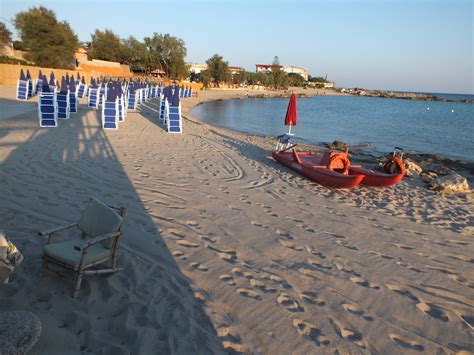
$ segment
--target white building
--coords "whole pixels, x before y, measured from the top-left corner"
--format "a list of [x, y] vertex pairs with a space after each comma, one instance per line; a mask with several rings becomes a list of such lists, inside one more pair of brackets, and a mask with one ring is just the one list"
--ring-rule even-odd
[[288, 67], [284, 67], [283, 70], [284, 71], [289, 74], [292, 73], [301, 75], [304, 79], [306, 81], [308, 81], [308, 71], [306, 68], [294, 66], [286, 66]]
[[189, 67], [189, 71], [192, 73], [198, 74], [207, 69], [207, 64], [206, 64], [188, 63]]
[[[299, 67], [295, 66], [289, 66], [285, 67], [281, 66], [277, 66], [279, 69], [289, 74], [292, 73], [300, 75], [304, 78], [305, 81], [308, 81], [308, 72], [306, 68]], [[256, 65], [256, 72], [270, 73], [272, 70], [273, 65], [257, 64]]]

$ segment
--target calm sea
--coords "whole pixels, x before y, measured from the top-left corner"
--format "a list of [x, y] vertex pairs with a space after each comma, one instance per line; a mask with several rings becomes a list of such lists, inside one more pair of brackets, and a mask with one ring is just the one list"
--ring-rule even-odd
[[[474, 103], [453, 103], [374, 98], [347, 96], [317, 96], [309, 98], [299, 98], [297, 102], [298, 112], [298, 123], [292, 130], [300, 141], [312, 144], [341, 140], [349, 144], [368, 143], [375, 152], [389, 152], [396, 146], [403, 147], [406, 151], [437, 154], [468, 161], [474, 162]], [[267, 136], [275, 136], [288, 131], [283, 122], [289, 99], [273, 98], [271, 99], [255, 99], [229, 100], [210, 102], [194, 107], [191, 113], [206, 123], [248, 133]], [[474, 95], [459, 95], [445, 94], [450, 98], [467, 98], [474, 99]]]

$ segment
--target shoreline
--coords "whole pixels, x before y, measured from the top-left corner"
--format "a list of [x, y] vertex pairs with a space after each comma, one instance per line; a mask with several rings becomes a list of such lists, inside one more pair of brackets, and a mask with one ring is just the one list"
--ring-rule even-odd
[[[433, 171], [433, 165], [436, 170], [440, 170], [440, 165], [449, 167], [452, 170], [459, 173], [467, 178], [471, 187], [474, 188], [474, 162], [453, 158], [439, 154], [434, 154], [406, 151], [405, 156], [409, 159], [420, 165], [425, 166], [424, 170]], [[183, 106], [183, 117], [189, 120], [221, 129], [267, 140], [277, 138], [271, 136], [261, 135], [242, 131], [234, 130], [230, 128], [213, 125], [202, 121], [197, 117], [191, 115], [190, 112], [193, 107], [209, 102], [216, 101], [263, 98], [284, 98], [289, 97], [277, 91], [270, 91], [263, 93], [243, 96], [240, 92], [233, 95], [234, 91], [222, 89], [209, 90], [215, 93], [223, 93], [220, 97], [219, 94], [211, 99], [207, 99], [194, 101], [192, 105], [188, 106]], [[378, 160], [392, 153], [390, 152], [380, 152], [372, 150], [370, 147], [355, 147], [349, 152], [356, 163], [369, 163], [371, 168], [376, 167]], [[322, 142], [321, 145], [317, 144], [299, 144], [299, 146], [310, 151], [320, 152], [328, 150], [327, 144], [331, 142]], [[318, 96], [314, 93], [304, 96], [299, 97], [307, 97]], [[350, 95], [335, 95], [333, 96], [351, 96]], [[297, 91], [297, 95], [302, 93]]]
[[[10, 283], [0, 286], [0, 311], [17, 309], [34, 312], [42, 322], [42, 335], [33, 351], [37, 353], [233, 353], [399, 353], [409, 346], [429, 353], [471, 351], [471, 298], [473, 266], [473, 193], [441, 196], [418, 185], [419, 179], [404, 179], [399, 185], [384, 189], [356, 188], [348, 191], [328, 189], [313, 183], [278, 164], [270, 156], [275, 139], [248, 135], [198, 122], [188, 111], [197, 102], [232, 96], [228, 93], [209, 92], [183, 100], [184, 132], [180, 135], [167, 133], [157, 116], [158, 100], [145, 101], [138, 112], [130, 112], [118, 130], [102, 130], [99, 111], [88, 108], [82, 100], [77, 113], [54, 129], [40, 129], [35, 111], [22, 113], [13, 119], [0, 120], [0, 182], [3, 188], [0, 203], [1, 228], [24, 256], [24, 262], [13, 273]], [[77, 299], [72, 299], [73, 282], [50, 271], [40, 278], [44, 241], [36, 232], [77, 221], [90, 196], [128, 209], [117, 264], [125, 270], [107, 277], [86, 276]], [[13, 101], [14, 89], [1, 98]], [[57, 234], [58, 241], [73, 236]]]

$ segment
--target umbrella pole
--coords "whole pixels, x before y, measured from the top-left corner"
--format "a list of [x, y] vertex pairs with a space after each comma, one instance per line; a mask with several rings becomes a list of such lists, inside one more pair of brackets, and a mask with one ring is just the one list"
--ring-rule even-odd
[[292, 125], [289, 125], [289, 130], [288, 135], [291, 135], [291, 129]]

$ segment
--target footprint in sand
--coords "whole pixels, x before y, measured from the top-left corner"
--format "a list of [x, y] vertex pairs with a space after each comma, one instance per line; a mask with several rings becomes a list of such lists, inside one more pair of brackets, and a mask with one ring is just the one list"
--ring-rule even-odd
[[316, 251], [316, 249], [308, 245], [305, 245], [306, 252], [313, 255], [317, 256], [322, 259], [326, 259], [326, 257], [320, 252]]
[[337, 244], [345, 248], [352, 250], [359, 251], [359, 249], [358, 248], [354, 246], [349, 244], [346, 242], [342, 240], [337, 240], [336, 243]]
[[276, 289], [271, 287], [269, 287], [263, 282], [254, 278], [253, 278], [249, 280], [250, 285], [264, 292], [268, 293], [272, 293], [276, 292]]
[[419, 351], [423, 351], [424, 347], [420, 344], [414, 341], [408, 340], [397, 334], [391, 333], [387, 335], [389, 336], [389, 338], [395, 343], [401, 347], [407, 349]]
[[173, 252], [172, 255], [178, 257], [178, 258], [184, 260], [182, 259], [186, 259], [185, 253], [183, 251], [177, 250]]
[[309, 291], [305, 291], [301, 294], [299, 295], [302, 300], [307, 303], [319, 306], [321, 307], [325, 305], [325, 303], [324, 301], [317, 293]]
[[419, 299], [408, 290], [402, 286], [401, 285], [393, 284], [385, 284], [386, 287], [390, 290], [405, 297], [406, 297], [415, 302], [419, 302]]
[[277, 303], [285, 307], [288, 311], [293, 312], [304, 312], [304, 308], [299, 305], [298, 302], [290, 298], [290, 296], [286, 293], [282, 292], [277, 298]]
[[260, 223], [260, 222], [253, 220], [250, 221], [252, 225], [263, 228], [268, 228], [268, 226], [265, 226]]
[[328, 270], [332, 270], [332, 267], [327, 265], [322, 264], [322, 263], [317, 260], [313, 258], [307, 258], [306, 261], [311, 265], [316, 267], [321, 268]]
[[419, 309], [424, 313], [434, 318], [444, 322], [448, 322], [450, 320], [449, 319], [445, 312], [441, 309], [435, 305], [431, 303], [426, 303], [422, 301], [419, 302], [421, 303], [417, 303], [416, 306]]
[[291, 237], [290, 233], [282, 230], [278, 228], [277, 227], [276, 232], [277, 234], [286, 239], [290, 239], [290, 240], [294, 238], [292, 237]]
[[474, 288], [474, 282], [469, 280], [462, 276], [458, 275], [449, 275], [449, 277], [457, 282], [458, 282], [471, 288]]
[[446, 268], [433, 266], [428, 265], [426, 266], [429, 270], [430, 269], [440, 272], [444, 274], [455, 275], [457, 275], [457, 273], [450, 269]]
[[188, 265], [190, 265], [190, 267], [201, 271], [208, 271], [208, 267], [198, 262], [192, 262]]
[[244, 288], [238, 288], [236, 291], [239, 295], [245, 297], [257, 300], [261, 300], [262, 299], [261, 295], [257, 292], [253, 290]]
[[328, 235], [335, 238], [341, 239], [345, 239], [345, 237], [341, 234], [340, 234], [326, 231], [322, 231], [322, 234]]
[[278, 239], [279, 242], [284, 246], [290, 249], [292, 249], [296, 251], [304, 251], [304, 247], [300, 246], [301, 245], [296, 245], [295, 243], [282, 239]]
[[459, 245], [465, 246], [469, 245], [469, 242], [460, 240], [446, 240], [447, 244], [448, 243]]
[[404, 261], [403, 259], [399, 258], [401, 260], [397, 261], [397, 264], [403, 267], [405, 267], [412, 271], [417, 272], [423, 272], [421, 273], [425, 272]]
[[200, 229], [202, 227], [200, 227], [198, 222], [193, 220], [189, 220], [185, 222], [188, 226], [195, 227], [196, 229]]
[[467, 255], [459, 254], [452, 254], [450, 255], [446, 255], [450, 258], [463, 261], [470, 263], [474, 263], [474, 258], [471, 257]]
[[338, 320], [329, 318], [329, 320], [336, 333], [342, 338], [348, 340], [357, 345], [363, 348], [367, 348], [367, 342], [363, 337], [361, 333], [355, 330], [352, 330], [347, 328], [339, 321]]
[[232, 273], [237, 276], [243, 276], [243, 271], [239, 268], [232, 268]]
[[183, 246], [193, 248], [199, 247], [199, 244], [194, 243], [184, 239], [178, 239], [180, 240], [176, 240], [176, 243]]
[[199, 238], [204, 241], [212, 243], [214, 243], [218, 240], [217, 239], [209, 236], [201, 235], [200, 234]]
[[364, 319], [365, 320], [369, 321], [373, 321], [373, 317], [370, 316], [366, 314], [364, 310], [355, 304], [345, 303], [341, 305], [345, 310]]
[[474, 314], [470, 315], [465, 314], [460, 311], [455, 311], [455, 312], [461, 320], [466, 326], [472, 330], [474, 330]]
[[220, 252], [216, 252], [217, 256], [224, 261], [225, 261], [229, 263], [235, 263], [237, 259], [236, 255], [232, 253]]
[[284, 288], [287, 289], [289, 289], [293, 287], [287, 283], [282, 277], [272, 274], [266, 273], [262, 273], [261, 276], [261, 278], [266, 279], [278, 284]]
[[341, 271], [355, 276], [360, 277], [361, 275], [360, 273], [356, 272], [351, 268], [346, 265], [345, 265], [340, 262], [337, 262], [336, 260], [335, 264], [337, 269]]
[[395, 259], [395, 257], [388, 255], [378, 252], [373, 251], [369, 251], [367, 252], [373, 255], [375, 255], [384, 259], [391, 260], [391, 259]]
[[293, 326], [297, 328], [299, 334], [303, 336], [304, 338], [315, 342], [317, 346], [326, 345], [330, 343], [329, 339], [323, 334], [319, 328], [312, 324], [303, 320], [295, 318], [293, 321]]
[[219, 279], [223, 281], [227, 284], [230, 285], [234, 285], [236, 284], [232, 275], [224, 274], [219, 276]]
[[390, 245], [394, 246], [400, 249], [407, 250], [411, 250], [415, 248], [410, 246], [394, 243], [390, 243]]
[[374, 284], [370, 284], [369, 281], [361, 277], [351, 277], [350, 280], [355, 283], [361, 286], [378, 290], [380, 288], [379, 286]]

